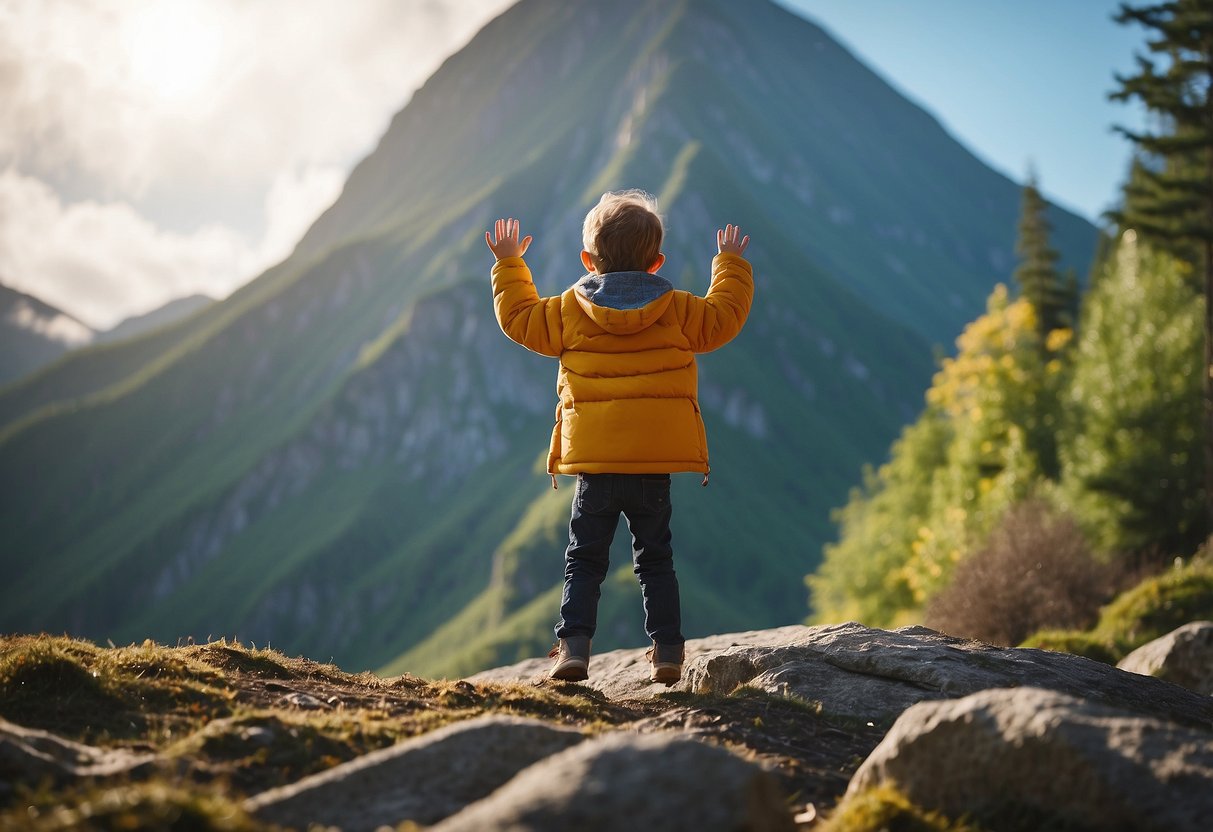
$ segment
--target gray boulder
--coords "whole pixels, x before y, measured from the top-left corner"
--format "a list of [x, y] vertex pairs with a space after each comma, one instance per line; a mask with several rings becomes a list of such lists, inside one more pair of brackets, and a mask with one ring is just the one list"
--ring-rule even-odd
[[1204, 695], [1213, 695], [1213, 621], [1196, 621], [1185, 625], [1160, 638], [1146, 644], [1129, 654], [1118, 664], [1119, 668], [1126, 671], [1160, 678]]
[[495, 830], [576, 830], [588, 832], [628, 829], [748, 830], [758, 832], [795, 829], [790, 813], [772, 774], [720, 747], [685, 738], [616, 732], [572, 748], [526, 769], [498, 791], [435, 826], [434, 832], [491, 832]]
[[950, 637], [921, 626], [885, 631], [852, 623], [816, 628], [797, 642], [775, 647], [735, 647], [698, 657], [687, 666], [687, 684], [694, 691], [727, 693], [743, 683], [773, 693], [820, 703], [826, 713], [877, 721], [890, 721], [915, 702], [959, 698], [985, 689], [1030, 686], [1051, 689], [1097, 702], [1203, 726], [1213, 724], [1213, 702], [1172, 685], [1132, 675], [1078, 656], [1045, 650], [1005, 648]]
[[1088, 702], [1053, 691], [1023, 688], [984, 691], [955, 701], [919, 703], [906, 711], [853, 777], [847, 795], [891, 781], [915, 803], [956, 816], [967, 814], [998, 829], [1056, 828], [1102, 830], [1167, 830], [1171, 832], [1206, 832], [1213, 817], [1213, 732]]
[[301, 829], [313, 824], [339, 827], [347, 832], [393, 826], [407, 819], [429, 825], [484, 797], [531, 764], [580, 742], [584, 737], [578, 730], [553, 726], [538, 720], [490, 715], [451, 725], [369, 754], [291, 784], [262, 793], [247, 800], [244, 809], [263, 821]]

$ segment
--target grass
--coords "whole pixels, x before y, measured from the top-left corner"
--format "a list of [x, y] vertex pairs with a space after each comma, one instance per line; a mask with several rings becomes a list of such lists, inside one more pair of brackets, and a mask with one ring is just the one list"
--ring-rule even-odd
[[26, 726], [48, 729], [89, 742], [141, 738], [180, 724], [198, 725], [231, 712], [232, 699], [215, 670], [182, 653], [172, 653], [149, 643], [107, 651], [83, 640], [42, 636], [21, 636], [0, 639], [0, 716]]
[[[83, 640], [42, 635], [0, 638], [0, 715], [13, 722], [101, 746], [139, 744], [175, 755], [197, 755], [217, 759], [231, 758], [233, 737], [258, 737], [261, 762], [273, 757], [278, 739], [286, 737], [309, 758], [344, 759], [452, 721], [489, 713], [515, 714], [592, 727], [623, 721], [630, 713], [609, 703], [597, 692], [580, 685], [471, 684], [465, 681], [429, 681], [406, 675], [387, 680], [369, 673], [349, 674], [336, 667], [222, 640], [202, 645], [167, 647], [149, 643], [105, 649]], [[305, 696], [303, 708], [288, 699], [293, 693]]]

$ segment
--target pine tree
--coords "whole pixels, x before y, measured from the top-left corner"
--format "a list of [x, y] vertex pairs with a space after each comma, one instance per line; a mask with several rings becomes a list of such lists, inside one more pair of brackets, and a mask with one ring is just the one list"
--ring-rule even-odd
[[1038, 190], [1035, 174], [1031, 173], [1023, 191], [1016, 249], [1020, 262], [1014, 274], [1022, 296], [1035, 307], [1038, 331], [1042, 338], [1055, 329], [1072, 327], [1073, 294], [1060, 278], [1057, 268], [1059, 254], [1050, 244], [1051, 225], [1046, 216], [1047, 204]]
[[1067, 416], [1060, 444], [1062, 491], [1069, 506], [1099, 549], [1115, 553], [1152, 554], [1165, 559], [1194, 549], [1209, 534], [1201, 485], [1203, 476], [1200, 388], [1203, 299], [1190, 280], [1190, 267], [1170, 254], [1137, 245], [1134, 232], [1127, 232], [1085, 300], [1079, 336], [1070, 354], [1073, 365], [1060, 402]]
[[1137, 55], [1137, 74], [1115, 77], [1120, 87], [1109, 96], [1114, 100], [1139, 99], [1156, 119], [1157, 130], [1138, 132], [1118, 127], [1146, 156], [1127, 186], [1124, 210], [1115, 217], [1123, 228], [1135, 228], [1148, 243], [1162, 246], [1195, 264], [1203, 273], [1204, 315], [1203, 430], [1204, 487], [1207, 512], [1213, 525], [1213, 294], [1213, 4], [1208, 0], [1170, 0], [1138, 8], [1122, 3], [1115, 19], [1120, 24], [1138, 23], [1151, 31], [1147, 46], [1154, 59]]

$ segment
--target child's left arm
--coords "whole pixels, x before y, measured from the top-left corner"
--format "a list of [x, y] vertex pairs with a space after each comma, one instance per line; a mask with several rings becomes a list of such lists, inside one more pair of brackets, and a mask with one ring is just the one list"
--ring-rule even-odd
[[694, 352], [708, 352], [719, 348], [738, 334], [747, 319], [753, 298], [754, 286], [752, 266], [742, 257], [749, 243], [749, 236], [742, 236], [738, 226], [728, 225], [717, 233], [718, 254], [712, 261], [711, 285], [706, 296], [682, 295], [679, 316], [681, 326]]
[[539, 298], [530, 271], [522, 257], [533, 239], [529, 235], [519, 241], [519, 221], [512, 219], [497, 219], [493, 233], [486, 232], [486, 242], [497, 260], [491, 272], [495, 312], [499, 325], [508, 337], [531, 351], [548, 356], [557, 357], [562, 353], [562, 322], [560, 312], [560, 297]]

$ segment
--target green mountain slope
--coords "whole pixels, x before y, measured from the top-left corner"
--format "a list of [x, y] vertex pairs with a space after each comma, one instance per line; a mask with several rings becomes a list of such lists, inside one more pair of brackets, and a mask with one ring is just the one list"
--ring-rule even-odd
[[[168, 349], [144, 338], [67, 359], [12, 401], [0, 437], [0, 536], [7, 582], [0, 589], [0, 630], [47, 628], [120, 641], [230, 635], [339, 660], [344, 666], [455, 674], [539, 649], [549, 638], [571, 491], [552, 493], [542, 465], [554, 402], [555, 364], [507, 342], [492, 317], [482, 230], [497, 216], [518, 216], [536, 239], [528, 255], [542, 292], [557, 292], [579, 277], [580, 219], [604, 188], [642, 187], [658, 195], [668, 220], [666, 276], [683, 288], [704, 292], [716, 226], [738, 221], [750, 235], [759, 291], [750, 322], [736, 342], [701, 361], [701, 398], [712, 451], [712, 487], [678, 482], [674, 533], [687, 635], [796, 622], [805, 613], [802, 577], [817, 565], [832, 506], [841, 504], [861, 465], [880, 456], [901, 424], [917, 412], [931, 369], [931, 344], [948, 342], [1009, 270], [1019, 187], [984, 167], [919, 109], [904, 100], [812, 25], [766, 3], [576, 3], [524, 0], [488, 26], [419, 90], [288, 261], [177, 328]], [[623, 529], [595, 643], [605, 650], [644, 639]], [[1095, 239], [1090, 225], [1058, 210], [1056, 243], [1068, 261], [1084, 269]]]

